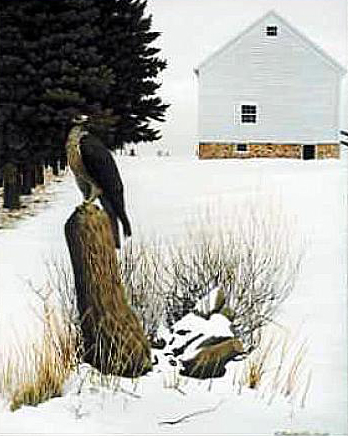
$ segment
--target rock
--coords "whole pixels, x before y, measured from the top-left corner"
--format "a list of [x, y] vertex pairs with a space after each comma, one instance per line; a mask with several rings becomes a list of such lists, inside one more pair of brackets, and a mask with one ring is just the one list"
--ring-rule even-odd
[[219, 344], [223, 342], [231, 339], [231, 337], [222, 336], [216, 337], [217, 336], [213, 336], [211, 337], [206, 339], [200, 343], [197, 347], [197, 349], [206, 347]]
[[[213, 337], [207, 339], [200, 344], [199, 347], [204, 349], [197, 353], [194, 357], [185, 361], [182, 361], [183, 369], [180, 370], [180, 374], [186, 376], [202, 379], [222, 377], [226, 372], [225, 365], [232, 360], [235, 360], [235, 358], [244, 354], [244, 350], [242, 342], [238, 339], [234, 338], [219, 338]], [[216, 343], [218, 339], [220, 342]]]

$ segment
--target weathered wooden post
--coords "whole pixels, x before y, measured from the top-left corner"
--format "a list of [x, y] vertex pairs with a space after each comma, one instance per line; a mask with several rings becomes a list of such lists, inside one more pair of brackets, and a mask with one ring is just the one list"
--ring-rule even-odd
[[65, 224], [65, 233], [74, 272], [78, 309], [81, 319], [81, 324], [85, 350], [84, 361], [90, 364], [105, 374], [113, 374], [128, 377], [135, 377], [144, 374], [152, 369], [150, 347], [138, 320], [125, 299], [125, 291], [121, 280], [112, 228], [108, 215], [105, 211], [92, 204], [83, 204], [77, 208]]

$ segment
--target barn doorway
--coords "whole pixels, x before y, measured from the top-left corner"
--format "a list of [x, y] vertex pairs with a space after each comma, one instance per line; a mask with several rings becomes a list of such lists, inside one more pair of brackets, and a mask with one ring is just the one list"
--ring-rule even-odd
[[315, 159], [315, 145], [303, 145], [303, 159], [306, 160]]

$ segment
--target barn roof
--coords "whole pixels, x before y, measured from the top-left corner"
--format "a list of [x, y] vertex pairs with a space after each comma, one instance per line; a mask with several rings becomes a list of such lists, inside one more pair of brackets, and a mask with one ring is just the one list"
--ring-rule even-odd
[[198, 74], [198, 72], [205, 67], [219, 55], [228, 48], [232, 47], [234, 45], [239, 41], [252, 29], [263, 21], [270, 18], [275, 18], [288, 28], [294, 34], [301, 40], [315, 53], [325, 62], [327, 63], [334, 69], [343, 75], [346, 74], [347, 70], [331, 56], [301, 32], [290, 24], [290, 23], [273, 10], [271, 10], [262, 16], [251, 24], [235, 37], [224, 45], [214, 52], [199, 65], [195, 70]]

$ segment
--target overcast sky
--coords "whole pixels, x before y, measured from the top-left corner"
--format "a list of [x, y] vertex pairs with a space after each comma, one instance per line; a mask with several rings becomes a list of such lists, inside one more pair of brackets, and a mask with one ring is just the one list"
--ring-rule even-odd
[[148, 10], [153, 16], [153, 29], [163, 32], [156, 45], [162, 48], [162, 55], [168, 60], [168, 68], [162, 75], [163, 84], [161, 93], [165, 101], [171, 104], [166, 123], [162, 125], [163, 138], [158, 145], [168, 149], [174, 154], [183, 154], [192, 153], [197, 142], [197, 80], [193, 72], [194, 68], [214, 51], [226, 43], [254, 21], [272, 8], [326, 51], [343, 65], [347, 66], [348, 55], [347, 40], [347, 0], [148, 0]]

